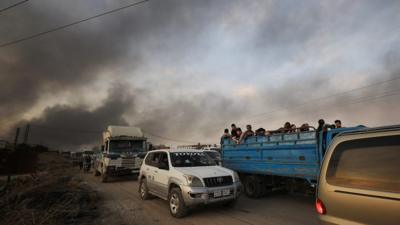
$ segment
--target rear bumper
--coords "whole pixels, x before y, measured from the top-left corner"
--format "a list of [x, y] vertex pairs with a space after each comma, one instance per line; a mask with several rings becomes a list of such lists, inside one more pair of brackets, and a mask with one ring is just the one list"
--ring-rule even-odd
[[[236, 182], [231, 185], [227, 186], [209, 188], [207, 187], [197, 187], [181, 186], [182, 195], [187, 206], [191, 206], [203, 204], [210, 204], [214, 203], [231, 201], [236, 199], [239, 197], [242, 190], [242, 185], [240, 182]], [[229, 190], [229, 195], [215, 196], [215, 193], [221, 191], [221, 195], [224, 190]]]

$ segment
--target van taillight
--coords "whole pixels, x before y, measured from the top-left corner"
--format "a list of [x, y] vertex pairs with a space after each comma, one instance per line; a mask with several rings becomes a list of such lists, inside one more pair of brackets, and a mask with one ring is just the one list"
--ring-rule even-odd
[[317, 199], [315, 205], [317, 213], [322, 215], [326, 214], [326, 209], [323, 203], [320, 199]]

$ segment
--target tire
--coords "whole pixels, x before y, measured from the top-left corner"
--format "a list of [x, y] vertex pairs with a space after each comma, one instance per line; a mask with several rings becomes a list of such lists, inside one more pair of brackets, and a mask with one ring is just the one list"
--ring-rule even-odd
[[186, 216], [188, 212], [188, 209], [184, 202], [180, 188], [172, 188], [169, 194], [168, 201], [171, 215], [174, 217], [178, 218], [182, 218]]
[[263, 189], [262, 185], [259, 180], [256, 176], [247, 176], [245, 180], [245, 186], [244, 184], [245, 193], [248, 197], [253, 198], [258, 198], [262, 196], [263, 192], [262, 187]]
[[266, 196], [268, 192], [267, 189], [265, 179], [264, 181], [263, 177], [257, 177], [259, 182], [258, 182], [260, 193], [259, 197], [263, 197]]
[[149, 193], [146, 179], [144, 178], [142, 179], [141, 179], [139, 187], [139, 194], [141, 199], [143, 200], [147, 200], [152, 196]]

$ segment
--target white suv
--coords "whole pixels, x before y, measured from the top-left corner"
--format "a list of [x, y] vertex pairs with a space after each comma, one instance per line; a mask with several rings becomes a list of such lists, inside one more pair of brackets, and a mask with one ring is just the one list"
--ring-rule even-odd
[[139, 190], [140, 196], [143, 200], [147, 199], [152, 195], [168, 200], [172, 216], [180, 218], [187, 214], [189, 207], [202, 204], [221, 202], [226, 205], [233, 205], [236, 201], [240, 194], [241, 188], [241, 184], [237, 173], [226, 168], [216, 165], [215, 161], [209, 157], [206, 153], [196, 150], [169, 150], [157, 150], [148, 152], [142, 165], [140, 170], [139, 183], [140, 181]]

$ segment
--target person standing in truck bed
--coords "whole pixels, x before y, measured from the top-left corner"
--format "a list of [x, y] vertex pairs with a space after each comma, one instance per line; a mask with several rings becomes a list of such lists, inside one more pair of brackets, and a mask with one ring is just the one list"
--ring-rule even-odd
[[224, 133], [221, 137], [220, 142], [221, 146], [223, 143], [225, 138], [229, 138], [232, 136], [229, 134], [229, 130], [227, 128], [226, 130], [225, 128]]
[[237, 136], [237, 130], [238, 130], [235, 124], [231, 124], [231, 137], [233, 137]]
[[336, 120], [334, 121], [335, 127], [336, 128], [342, 128], [342, 124], [340, 120]]
[[255, 135], [258, 136], [265, 136], [266, 134], [266, 130], [265, 129], [261, 127], [262, 128], [258, 128], [255, 132]]
[[236, 133], [236, 135], [231, 137], [233, 141], [235, 141], [238, 145], [240, 142], [239, 143], [240, 139], [240, 138], [242, 134], [242, 132], [241, 128], [237, 128]]
[[251, 125], [246, 125], [246, 131], [240, 136], [239, 143], [240, 143], [248, 137], [250, 136], [254, 136], [254, 131], [253, 133]]

